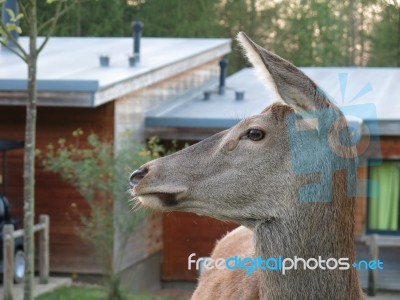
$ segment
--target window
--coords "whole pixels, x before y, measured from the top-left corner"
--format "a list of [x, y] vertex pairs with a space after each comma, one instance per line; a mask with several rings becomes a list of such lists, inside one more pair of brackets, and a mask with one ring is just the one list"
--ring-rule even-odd
[[367, 233], [394, 234], [400, 234], [400, 161], [394, 161], [384, 160], [382, 163], [370, 166], [368, 172], [369, 176], [368, 191], [367, 220]]

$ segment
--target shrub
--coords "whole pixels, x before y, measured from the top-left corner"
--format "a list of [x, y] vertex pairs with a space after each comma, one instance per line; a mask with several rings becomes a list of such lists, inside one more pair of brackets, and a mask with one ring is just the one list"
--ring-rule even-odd
[[[92, 245], [98, 260], [102, 265], [108, 299], [118, 300], [123, 298], [120, 285], [120, 278], [116, 271], [119, 261], [114, 259], [121, 256], [114, 247], [114, 237], [117, 231], [120, 244], [119, 251], [123, 250], [134, 229], [144, 219], [144, 212], [140, 211], [133, 214], [122, 208], [128, 207], [130, 197], [128, 193], [129, 188], [128, 183], [129, 173], [151, 159], [157, 158], [168, 153], [157, 138], [151, 138], [145, 146], [134, 142], [125, 137], [117, 149], [112, 143], [103, 141], [95, 134], [89, 134], [84, 142], [84, 132], [79, 128], [72, 133], [74, 142], [69, 144], [65, 138], [59, 139], [57, 143], [48, 145], [47, 150], [42, 156], [45, 169], [59, 174], [63, 180], [73, 185], [85, 199], [90, 208], [90, 216], [82, 214], [76, 204], [71, 203], [82, 225], [77, 232], [81, 237]], [[115, 210], [119, 211], [115, 215]]]

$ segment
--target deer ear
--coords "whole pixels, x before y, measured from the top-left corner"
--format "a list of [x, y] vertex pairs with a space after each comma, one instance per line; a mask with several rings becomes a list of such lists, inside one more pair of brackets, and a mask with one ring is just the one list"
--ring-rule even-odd
[[250, 62], [254, 67], [260, 78], [265, 85], [272, 88], [278, 101], [282, 101], [293, 108], [296, 111], [305, 111], [324, 108], [329, 106], [329, 102], [321, 90], [319, 90], [315, 83], [301, 71], [289, 62], [256, 44], [242, 31], [237, 35], [237, 39], [244, 50], [245, 54]]

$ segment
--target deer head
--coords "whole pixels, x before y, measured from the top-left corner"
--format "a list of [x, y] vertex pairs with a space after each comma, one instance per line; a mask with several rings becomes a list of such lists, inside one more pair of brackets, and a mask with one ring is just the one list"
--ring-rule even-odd
[[[235, 221], [250, 226], [259, 220], [281, 219], [296, 213], [302, 201], [299, 201], [299, 192], [305, 185], [323, 180], [318, 173], [301, 176], [293, 168], [293, 156], [297, 158], [297, 163], [306, 163], [312, 157], [312, 164], [328, 171], [335, 170], [336, 157], [349, 159], [344, 163], [354, 169], [354, 149], [343, 146], [338, 133], [343, 130], [344, 141], [350, 139], [341, 113], [306, 75], [289, 62], [255, 44], [246, 34], [238, 33], [238, 39], [262, 81], [273, 87], [277, 101], [259, 114], [243, 120], [233, 127], [169, 156], [150, 161], [134, 172], [130, 179], [134, 195], [143, 206], [163, 211], [180, 210], [210, 216], [218, 219]], [[290, 143], [290, 131], [308, 131], [307, 145], [315, 145], [313, 154], [303, 150], [304, 145]], [[313, 201], [330, 202], [327, 195], [321, 194], [322, 199]], [[335, 122], [327, 122], [333, 118]]]
[[[353, 229], [354, 225], [353, 211], [356, 170], [356, 152], [345, 120], [341, 112], [309, 78], [292, 64], [256, 44], [243, 33], [239, 33], [238, 39], [262, 81], [275, 91], [276, 102], [266, 108], [259, 114], [243, 120], [233, 127], [169, 156], [150, 161], [134, 172], [130, 179], [134, 196], [143, 206], [163, 211], [187, 211], [224, 220], [235, 221], [251, 229], [254, 234], [254, 243], [244, 246], [255, 249], [255, 254], [264, 257], [346, 257], [354, 261]], [[297, 270], [286, 277], [274, 272], [259, 272], [260, 299], [302, 299], [307, 294], [310, 299], [359, 299], [361, 294], [355, 269], [345, 271]]]

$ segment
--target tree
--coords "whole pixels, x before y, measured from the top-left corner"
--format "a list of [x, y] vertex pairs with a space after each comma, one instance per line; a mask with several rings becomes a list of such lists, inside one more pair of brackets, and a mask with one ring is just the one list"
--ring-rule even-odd
[[[124, 15], [131, 15], [133, 7], [128, 5], [126, 0], [98, 0], [94, 1], [80, 0], [75, 0], [74, 5], [70, 7], [68, 14], [61, 16], [58, 22], [59, 25], [55, 28], [53, 35], [58, 36], [121, 36], [125, 35], [127, 36], [131, 34], [130, 22], [124, 20]], [[56, 9], [54, 5], [50, 6], [44, 1], [38, 1], [38, 22], [41, 23], [51, 18], [55, 15]], [[22, 30], [25, 30], [25, 26], [22, 26]]]
[[[135, 1], [136, 5], [133, 14], [134, 18], [140, 20], [145, 24], [144, 33], [146, 36], [169, 37], [230, 38], [234, 38], [239, 31], [245, 31], [257, 41], [262, 29], [268, 28], [270, 23], [267, 19], [262, 20], [260, 17], [260, 9], [257, 9], [257, 0], [228, 0], [224, 1], [206, 0], [191, 1], [179, 0], [149, 0], [147, 1]], [[233, 51], [229, 56], [229, 72], [235, 72], [242, 68], [247, 63], [239, 51]], [[235, 50], [240, 50], [236, 43], [234, 43]], [[265, 10], [270, 10], [272, 5], [268, 5]]]
[[371, 43], [370, 52], [370, 57], [367, 65], [371, 66], [400, 67], [400, 2], [393, 0], [380, 0], [380, 7], [381, 11], [375, 22], [374, 27], [370, 39]]
[[[24, 165], [24, 171], [23, 175], [24, 183], [24, 246], [26, 258], [26, 265], [24, 283], [24, 300], [33, 300], [34, 276], [34, 234], [33, 230], [35, 211], [34, 212], [35, 202], [34, 194], [35, 180], [35, 153], [36, 141], [35, 137], [36, 131], [37, 105], [37, 64], [38, 58], [54, 31], [59, 18], [64, 14], [73, 3], [73, 1], [61, 0], [47, 0], [48, 5], [54, 6], [54, 14], [48, 19], [38, 24], [37, 11], [37, 0], [31, 0], [27, 1], [17, 0], [21, 15], [10, 9], [5, 10], [9, 17], [9, 21], [5, 23], [0, 22], [0, 32], [2, 37], [0, 44], [8, 49], [22, 59], [26, 64], [28, 68], [27, 96], [26, 115], [25, 138]], [[22, 29], [19, 25], [20, 20], [25, 22], [30, 45], [27, 49], [23, 47], [15, 36], [15, 33], [21, 33]], [[39, 45], [37, 39], [39, 31], [44, 33], [44, 39]], [[0, 4], [4, 4], [9, 0], [0, 0]], [[6, 8], [3, 5], [2, 10]]]
[[136, 169], [148, 161], [170, 153], [176, 149], [176, 145], [172, 144], [172, 149], [168, 150], [160, 144], [158, 139], [151, 138], [146, 147], [138, 144], [130, 138], [132, 134], [128, 131], [117, 148], [112, 142], [103, 141], [93, 133], [88, 135], [86, 141], [80, 139], [84, 136], [82, 129], [78, 129], [72, 133], [76, 141], [67, 142], [67, 139], [62, 138], [56, 143], [48, 145], [43, 157], [43, 164], [46, 169], [60, 175], [62, 179], [74, 186], [84, 198], [90, 209], [90, 215], [84, 215], [78, 206], [73, 202], [74, 212], [78, 217], [80, 222], [77, 232], [80, 237], [91, 245], [98, 261], [101, 265], [104, 278], [104, 285], [108, 300], [119, 300], [124, 299], [124, 294], [120, 283], [122, 263], [122, 257], [126, 255], [127, 244], [133, 233], [145, 216], [144, 211], [136, 211], [134, 215], [126, 210], [130, 201], [126, 191], [127, 187], [126, 179], [130, 173], [131, 168]]
[[[300, 66], [346, 66], [355, 65], [394, 66], [400, 64], [400, 10], [397, 0], [333, 0], [329, 1], [313, 0], [287, 0], [273, 1], [251, 0], [200, 0], [196, 1], [174, 0], [126, 0], [98, 0], [99, 5], [88, 2], [83, 5], [81, 0], [77, 0], [77, 5], [72, 8], [71, 14], [75, 21], [64, 17], [60, 19], [61, 26], [57, 27], [55, 33], [64, 36], [131, 36], [130, 24], [134, 19], [141, 20], [145, 25], [144, 35], [162, 37], [213, 37], [234, 38], [239, 31], [245, 31], [255, 40]], [[245, 66], [246, 62], [234, 41], [232, 52], [229, 56], [230, 65], [229, 71], [234, 72]], [[39, 4], [38, 19], [43, 20], [50, 18], [54, 13], [54, 9], [45, 9], [44, 4]]]

